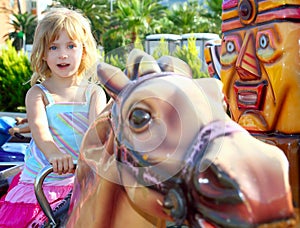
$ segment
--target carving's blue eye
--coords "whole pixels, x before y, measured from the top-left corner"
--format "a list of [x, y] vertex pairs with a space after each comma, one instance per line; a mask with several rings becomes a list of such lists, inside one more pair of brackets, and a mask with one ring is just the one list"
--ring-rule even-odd
[[233, 42], [232, 41], [228, 41], [226, 45], [227, 52], [229, 53], [233, 53], [235, 50], [235, 46]]
[[129, 118], [129, 122], [131, 126], [132, 127], [138, 129], [139, 129], [145, 126], [146, 124], [150, 122], [151, 118], [151, 117], [150, 113], [142, 109], [136, 109], [134, 110], [133, 110]]
[[268, 46], [269, 42], [269, 37], [268, 36], [264, 34], [265, 35], [262, 35], [259, 39], [259, 43], [260, 47], [264, 49]]

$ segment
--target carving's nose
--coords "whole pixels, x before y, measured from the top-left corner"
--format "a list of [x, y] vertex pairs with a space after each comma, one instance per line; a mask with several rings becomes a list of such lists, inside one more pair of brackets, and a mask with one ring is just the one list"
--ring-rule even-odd
[[246, 33], [245, 38], [238, 57], [236, 65], [236, 69], [238, 73], [241, 80], [257, 80], [261, 78], [261, 71], [258, 60], [256, 56], [256, 51], [254, 34], [252, 33]]

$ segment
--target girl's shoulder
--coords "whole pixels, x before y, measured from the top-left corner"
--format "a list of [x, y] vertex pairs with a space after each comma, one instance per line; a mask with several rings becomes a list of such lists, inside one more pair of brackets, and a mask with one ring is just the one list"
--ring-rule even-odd
[[35, 84], [27, 91], [26, 98], [27, 100], [31, 100], [42, 99], [45, 104], [47, 104], [49, 103], [47, 97], [46, 92], [47, 94], [47, 90], [43, 85], [39, 84]]
[[87, 87], [86, 88], [86, 92], [90, 94], [91, 95], [94, 93], [100, 93], [100, 94], [104, 93], [104, 90], [101, 86], [101, 85], [94, 83], [88, 83]]
[[43, 92], [41, 88], [40, 84], [36, 84], [32, 86], [27, 92], [27, 96], [31, 96], [41, 94], [43, 94]]
[[101, 86], [101, 85], [94, 83], [90, 83], [87, 88], [86, 91], [86, 100], [89, 102], [87, 103], [94, 102], [98, 103], [98, 105], [102, 105], [106, 104], [107, 100], [107, 98], [106, 94], [104, 90]]

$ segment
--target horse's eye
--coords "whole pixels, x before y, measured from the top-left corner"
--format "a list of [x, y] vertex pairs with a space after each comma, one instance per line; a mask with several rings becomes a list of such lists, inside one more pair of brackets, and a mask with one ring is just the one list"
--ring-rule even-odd
[[134, 128], [135, 128], [139, 129], [145, 126], [151, 120], [151, 116], [150, 113], [142, 109], [137, 109], [133, 110], [129, 118], [130, 125]]

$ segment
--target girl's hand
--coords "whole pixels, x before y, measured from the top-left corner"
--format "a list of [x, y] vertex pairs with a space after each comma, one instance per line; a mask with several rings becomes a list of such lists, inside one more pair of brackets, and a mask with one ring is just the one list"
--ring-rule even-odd
[[18, 127], [14, 127], [9, 129], [8, 131], [11, 136], [16, 136], [16, 133], [20, 135], [21, 134], [26, 133], [30, 133], [30, 129], [29, 126], [24, 126], [26, 127], [20, 127], [20, 128]]
[[20, 129], [16, 127], [12, 127], [14, 128], [10, 128], [8, 131], [11, 136], [14, 136], [16, 132], [17, 133], [20, 133]]
[[52, 154], [50, 158], [48, 159], [51, 164], [52, 164], [54, 173], [58, 173], [59, 175], [63, 174], [70, 173], [74, 172], [74, 166], [72, 157], [68, 154], [64, 154], [60, 152], [58, 152], [53, 154]]
[[16, 123], [17, 125], [24, 124], [28, 122], [27, 118], [16, 117], [16, 119], [15, 117]]

